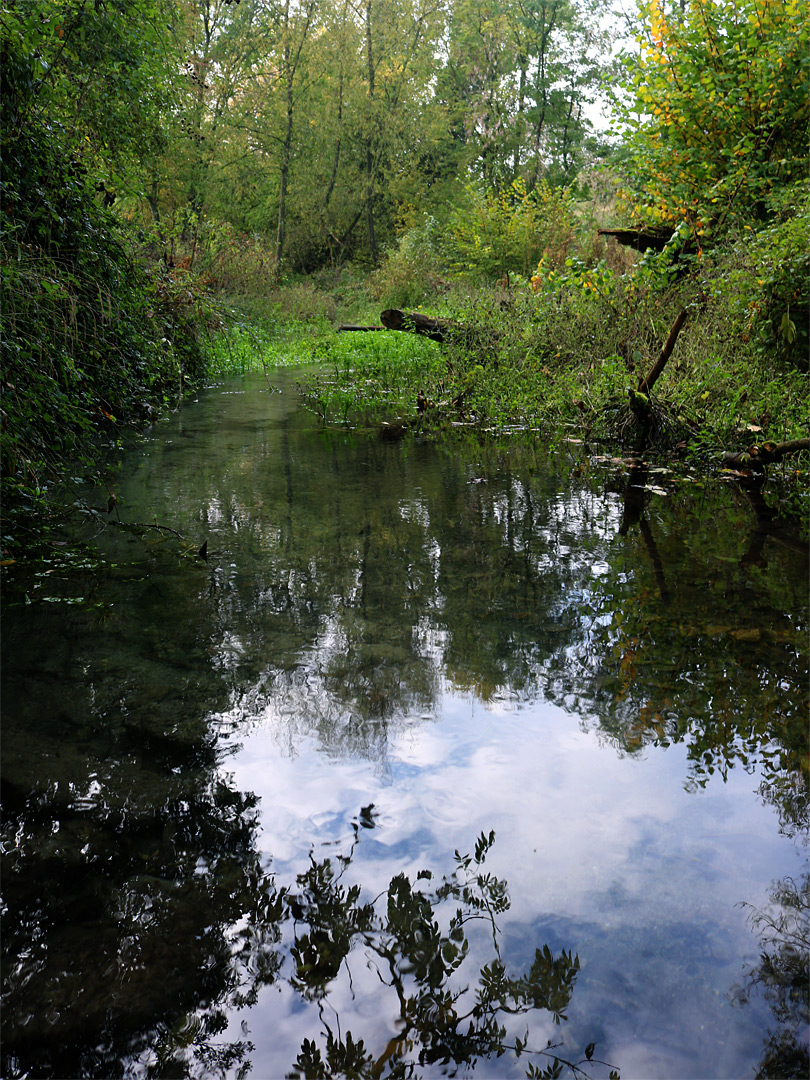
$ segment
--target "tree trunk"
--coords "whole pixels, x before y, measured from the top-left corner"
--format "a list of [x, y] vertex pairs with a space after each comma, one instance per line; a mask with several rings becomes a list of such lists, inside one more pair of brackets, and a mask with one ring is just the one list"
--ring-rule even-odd
[[292, 73], [290, 69], [290, 44], [286, 44], [284, 50], [284, 67], [286, 71], [287, 90], [286, 99], [286, 115], [285, 132], [282, 148], [276, 245], [275, 277], [279, 275], [283, 258], [286, 233], [287, 197], [293, 126], [293, 88]]
[[161, 222], [158, 195], [158, 183], [157, 179], [153, 179], [151, 185], [151, 190], [146, 193], [146, 199], [152, 213], [155, 224], [159, 226]]
[[376, 241], [373, 204], [374, 186], [373, 163], [373, 155], [370, 140], [367, 146], [367, 186], [366, 209], [368, 242], [373, 266], [378, 267], [378, 251]]
[[644, 395], [648, 395], [659, 377], [663, 371], [666, 364], [674, 349], [679, 334], [687, 316], [687, 309], [683, 309], [677, 316], [666, 341], [655, 363], [646, 376], [640, 381], [637, 393]]
[[[366, 140], [366, 179], [367, 183], [366, 198], [366, 208], [368, 239], [369, 247], [373, 265], [378, 266], [378, 255], [375, 232], [373, 203], [375, 175], [372, 137], [369, 135]], [[372, 0], [366, 0], [365, 7], [365, 30], [367, 58], [369, 118], [372, 123], [374, 119], [375, 73], [373, 53], [372, 22]]]
[[330, 178], [327, 187], [324, 198], [324, 209], [328, 210], [336, 181], [341, 153], [342, 139], [343, 104], [344, 82], [344, 74], [341, 66], [339, 78], [337, 117], [338, 133]]

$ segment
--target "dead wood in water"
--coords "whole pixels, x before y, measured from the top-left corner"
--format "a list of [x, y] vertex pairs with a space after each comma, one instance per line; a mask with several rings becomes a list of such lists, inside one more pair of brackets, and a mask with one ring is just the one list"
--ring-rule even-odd
[[723, 458], [723, 463], [727, 468], [748, 469], [758, 472], [764, 471], [766, 466], [778, 462], [788, 455], [802, 451], [810, 450], [810, 438], [802, 438], [779, 443], [767, 442], [760, 445], [749, 446], [746, 450], [736, 453], [726, 453]]
[[625, 487], [622, 519], [619, 528], [619, 535], [623, 537], [627, 536], [631, 528], [637, 524], [650, 559], [661, 599], [664, 604], [669, 604], [671, 596], [667, 583], [664, 564], [659, 552], [651, 527], [645, 516], [645, 495], [648, 478], [648, 467], [646, 463], [638, 462], [630, 467]]
[[630, 411], [635, 419], [639, 434], [638, 449], [644, 449], [651, 437], [655, 439], [657, 430], [667, 427], [662, 421], [663, 411], [655, 406], [650, 396], [652, 389], [662, 373], [675, 347], [678, 337], [687, 317], [687, 309], [683, 309], [676, 318], [670, 330], [667, 338], [654, 363], [645, 376], [640, 380], [636, 389], [629, 387], [628, 391]]

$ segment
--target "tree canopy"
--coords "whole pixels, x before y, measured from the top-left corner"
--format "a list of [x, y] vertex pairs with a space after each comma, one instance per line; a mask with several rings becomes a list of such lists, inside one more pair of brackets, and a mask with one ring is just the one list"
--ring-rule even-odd
[[810, 104], [810, 19], [800, 0], [695, 0], [665, 7], [663, 0], [641, 2], [636, 52], [625, 57], [624, 98], [619, 98], [618, 109], [627, 161], [623, 199], [628, 214], [637, 220], [674, 226], [683, 221], [698, 238], [717, 232], [732, 219], [766, 218], [778, 193], [807, 175]]
[[683, 220], [696, 236], [706, 236], [744, 214], [766, 219], [775, 194], [803, 177], [807, 158], [809, 22], [798, 0], [640, 1], [634, 47], [626, 53], [617, 83], [611, 57], [610, 0], [455, 0], [139, 0], [132, 4], [110, 0], [19, 0], [5, 6], [6, 116], [34, 116], [88, 169], [99, 190], [127, 217], [154, 224], [169, 249], [181, 234], [192, 248], [222, 227], [258, 237], [272, 251], [276, 266], [306, 271], [360, 256], [375, 264], [400, 229], [463, 204], [470, 184], [486, 199], [521, 183], [529, 197], [543, 184], [571, 185], [585, 163], [608, 154], [590, 121], [594, 97], [613, 83], [623, 215], [629, 220], [674, 227]]

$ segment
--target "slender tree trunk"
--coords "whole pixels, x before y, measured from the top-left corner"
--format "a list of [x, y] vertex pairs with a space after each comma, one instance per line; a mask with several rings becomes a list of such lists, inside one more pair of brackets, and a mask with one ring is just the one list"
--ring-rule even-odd
[[210, 88], [205, 81], [210, 68], [212, 47], [216, 31], [216, 12], [210, 0], [206, 0], [202, 7], [203, 36], [200, 49], [195, 51], [187, 66], [187, 73], [196, 86], [194, 108], [190, 125], [193, 135], [195, 161], [190, 189], [188, 195], [188, 202], [191, 209], [191, 258], [192, 266], [196, 255], [199, 233], [199, 223], [205, 207], [209, 162], [206, 152], [203, 128], [206, 111], [205, 91]]
[[290, 9], [290, 0], [286, 0], [283, 14], [284, 40], [281, 56], [281, 73], [286, 90], [284, 135], [281, 150], [279, 186], [279, 199], [274, 276], [278, 278], [284, 256], [287, 226], [287, 196], [292, 153], [295, 96], [294, 83], [304, 45], [306, 41], [316, 1], [310, 0], [300, 13], [300, 19], [296, 25]]
[[538, 186], [542, 177], [543, 167], [541, 156], [542, 135], [544, 130], [548, 100], [547, 62], [549, 46], [558, 11], [558, 5], [555, 1], [552, 5], [550, 12], [546, 12], [544, 4], [544, 16], [548, 14], [548, 22], [544, 24], [539, 40], [538, 48], [537, 103], [538, 114], [534, 132], [534, 153], [535, 159], [530, 190]]
[[[561, 153], [563, 167], [566, 171], [569, 166], [570, 126], [574, 115], [575, 97], [573, 85], [571, 91], [571, 97], [567, 114], [563, 127]], [[576, 119], [578, 122], [581, 114], [581, 106], [578, 105]]]
[[[367, 175], [366, 208], [368, 239], [370, 252], [374, 267], [378, 262], [378, 255], [376, 242], [374, 218], [374, 194], [375, 168], [372, 136], [369, 134], [366, 141], [366, 171]], [[373, 109], [375, 92], [375, 77], [373, 53], [372, 24], [372, 0], [366, 0], [365, 7], [365, 24], [368, 78], [369, 122], [374, 123]]]
[[378, 253], [376, 241], [373, 203], [374, 191], [373, 155], [370, 143], [367, 147], [367, 172], [368, 178], [366, 208], [367, 229], [369, 246], [373, 264], [376, 268], [378, 262]]
[[284, 249], [286, 234], [287, 206], [287, 194], [291, 153], [294, 111], [293, 106], [293, 82], [290, 61], [290, 47], [288, 42], [284, 49], [284, 69], [286, 73], [286, 110], [285, 131], [282, 145], [276, 247], [276, 260], [274, 274], [278, 277], [284, 255]]
[[338, 127], [338, 133], [330, 178], [327, 187], [324, 198], [324, 209], [328, 210], [329, 205], [334, 189], [338, 172], [341, 151], [342, 137], [343, 103], [344, 77], [342, 67], [339, 76], [339, 89], [337, 119]]
[[152, 213], [155, 224], [159, 226], [161, 222], [158, 195], [158, 183], [157, 179], [153, 179], [151, 185], [151, 190], [146, 195], [147, 202]]
[[523, 121], [525, 106], [525, 94], [527, 78], [527, 69], [525, 59], [521, 58], [520, 74], [519, 79], [518, 101], [516, 121], [517, 127], [517, 134], [516, 143], [513, 156], [513, 174], [517, 177], [520, 164], [520, 145], [522, 141], [521, 137], [524, 130]]

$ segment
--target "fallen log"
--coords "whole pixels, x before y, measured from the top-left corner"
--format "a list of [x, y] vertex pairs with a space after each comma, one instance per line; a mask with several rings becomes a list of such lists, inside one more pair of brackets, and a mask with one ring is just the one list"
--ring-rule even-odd
[[386, 309], [380, 316], [382, 325], [364, 325], [342, 324], [337, 327], [337, 331], [357, 331], [366, 332], [371, 331], [394, 330], [419, 334], [441, 343], [447, 339], [448, 334], [462, 329], [449, 320], [431, 318], [419, 312], [406, 312], [399, 309]]
[[451, 341], [491, 348], [498, 337], [494, 331], [488, 333], [472, 330], [452, 320], [429, 317], [420, 312], [406, 311], [399, 309], [386, 309], [380, 314], [381, 326], [371, 326], [342, 324], [337, 327], [337, 331], [368, 331], [393, 330], [418, 334], [440, 343]]
[[386, 309], [381, 314], [380, 318], [383, 325], [386, 329], [410, 332], [425, 336], [440, 343], [445, 341], [448, 335], [460, 329], [458, 325], [448, 320], [429, 317], [419, 312], [406, 312], [399, 309]]
[[382, 331], [388, 329], [386, 326], [378, 326], [347, 324], [342, 324], [336, 327], [336, 331], [358, 331], [362, 332], [377, 331]]
[[763, 472], [767, 465], [776, 463], [788, 455], [802, 451], [810, 450], [810, 438], [802, 438], [779, 443], [767, 442], [762, 444], [749, 446], [746, 450], [736, 453], [727, 452], [723, 455], [722, 462], [725, 467], [737, 469], [748, 469], [758, 472]]
[[635, 228], [598, 229], [598, 235], [612, 237], [621, 245], [631, 247], [641, 252], [651, 249], [661, 252], [674, 234], [674, 229], [656, 229], [639, 227]]

